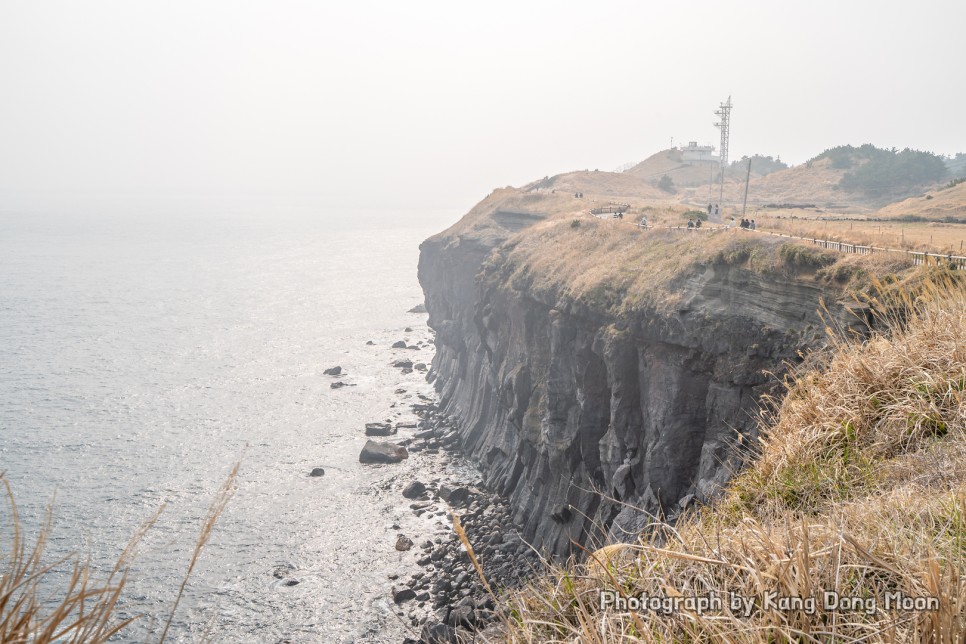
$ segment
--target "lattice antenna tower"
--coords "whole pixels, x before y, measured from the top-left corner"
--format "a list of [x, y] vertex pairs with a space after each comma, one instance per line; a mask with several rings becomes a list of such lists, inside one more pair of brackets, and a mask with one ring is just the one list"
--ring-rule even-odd
[[726, 102], [719, 104], [719, 108], [714, 114], [719, 117], [719, 121], [713, 125], [721, 130], [720, 148], [719, 155], [721, 172], [724, 172], [728, 162], [729, 141], [730, 135], [730, 113], [732, 108], [731, 95]]

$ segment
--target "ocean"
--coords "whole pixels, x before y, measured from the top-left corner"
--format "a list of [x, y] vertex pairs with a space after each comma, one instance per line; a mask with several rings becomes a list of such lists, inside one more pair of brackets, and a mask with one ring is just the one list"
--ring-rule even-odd
[[[264, 642], [397, 642], [412, 632], [390, 599], [388, 574], [417, 571], [411, 555], [392, 548], [399, 530], [419, 531], [397, 488], [415, 465], [365, 466], [358, 463], [365, 421], [416, 421], [407, 404], [433, 392], [419, 372], [404, 374], [390, 364], [401, 356], [428, 363], [433, 355], [425, 315], [407, 312], [423, 300], [416, 276], [419, 242], [454, 219], [453, 213], [331, 212], [320, 214], [17, 215], [0, 213], [0, 469], [10, 483], [27, 536], [36, 535], [48, 504], [54, 504], [49, 559], [72, 552], [91, 557], [94, 572], [105, 574], [138, 527], [164, 505], [161, 516], [139, 544], [118, 615], [141, 616], [117, 641], [157, 641], [187, 567], [208, 508], [235, 462], [242, 461], [235, 494], [217, 524], [190, 580], [172, 627], [169, 641]], [[398, 339], [424, 343], [419, 350], [391, 349]], [[322, 372], [336, 364], [347, 372], [336, 379]], [[324, 477], [307, 476], [313, 467], [324, 467]], [[0, 516], [8, 529], [10, 513], [5, 505]], [[335, 380], [351, 385], [333, 390]]]

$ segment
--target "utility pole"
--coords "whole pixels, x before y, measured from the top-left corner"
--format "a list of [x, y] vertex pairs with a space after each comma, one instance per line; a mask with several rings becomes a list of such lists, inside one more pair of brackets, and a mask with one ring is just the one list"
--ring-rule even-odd
[[750, 182], [750, 176], [752, 160], [753, 159], [749, 158], [746, 179], [742, 211], [742, 218], [746, 217], [745, 216], [747, 200], [749, 184]]
[[719, 109], [714, 113], [719, 117], [719, 121], [713, 125], [721, 130], [719, 158], [720, 173], [719, 200], [719, 206], [723, 198], [723, 191], [724, 175], [728, 160], [730, 133], [730, 115], [732, 107], [731, 96], [729, 96], [727, 101], [719, 104]]

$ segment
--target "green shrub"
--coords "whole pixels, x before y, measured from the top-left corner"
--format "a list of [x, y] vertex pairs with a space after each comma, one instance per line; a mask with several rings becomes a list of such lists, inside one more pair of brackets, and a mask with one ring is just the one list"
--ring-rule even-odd
[[804, 268], [809, 268], [820, 269], [835, 263], [837, 257], [832, 253], [816, 247], [811, 247], [799, 244], [790, 243], [788, 244], [783, 244], [779, 250], [779, 256], [786, 265]]
[[683, 217], [686, 219], [698, 219], [704, 221], [708, 221], [708, 215], [706, 211], [702, 210], [689, 210], [683, 213]]

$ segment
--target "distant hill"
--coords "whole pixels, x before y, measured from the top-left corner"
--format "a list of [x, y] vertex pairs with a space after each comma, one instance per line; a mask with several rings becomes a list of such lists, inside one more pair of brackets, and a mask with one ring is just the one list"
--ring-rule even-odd
[[672, 148], [654, 154], [623, 173], [650, 181], [655, 184], [665, 175], [670, 177], [675, 186], [682, 187], [706, 185], [712, 176], [717, 176], [718, 168], [717, 163], [701, 162], [689, 162], [685, 161], [681, 150]]
[[[853, 207], [863, 209], [877, 209], [897, 201], [921, 195], [926, 191], [935, 190], [945, 183], [948, 175], [943, 158], [931, 153], [912, 150], [883, 150], [867, 144], [859, 147], [841, 146], [827, 150], [804, 164], [773, 172], [764, 176], [752, 175], [748, 192], [748, 203], [757, 205], [780, 204], [814, 204], [820, 207]], [[722, 198], [727, 203], [740, 203], [744, 195], [744, 180], [730, 172], [726, 177]], [[705, 180], [705, 187], [697, 186], [687, 191], [686, 198], [701, 202], [711, 197], [716, 200], [718, 193], [716, 188], [709, 189]]]
[[[936, 220], [966, 218], [966, 184], [951, 185], [949, 180], [935, 181], [928, 178], [939, 175], [934, 161], [946, 161], [928, 152], [883, 150], [867, 145], [858, 147], [842, 146], [828, 150], [804, 164], [763, 173], [782, 166], [775, 158], [754, 156], [748, 195], [749, 208], [767, 208], [772, 205], [793, 206], [814, 205], [819, 210], [895, 218], [907, 216]], [[627, 203], [629, 213], [640, 213], [642, 209], [674, 204], [674, 210], [703, 209], [710, 202], [740, 208], [745, 191], [744, 172], [726, 172], [723, 193], [719, 198], [718, 165], [713, 162], [686, 162], [680, 149], [665, 149], [622, 172], [574, 171], [546, 177], [516, 189], [501, 189], [479, 204], [475, 210], [482, 216], [494, 209], [516, 217], [541, 217], [587, 213], [593, 208], [615, 203]], [[881, 169], [895, 186], [883, 194], [871, 194], [862, 180], [871, 167]], [[763, 160], [762, 175], [755, 171], [755, 158]], [[874, 193], [877, 179], [870, 174]], [[465, 223], [473, 222], [476, 217], [468, 217]], [[904, 171], [905, 178], [895, 179]], [[734, 167], [740, 170], [740, 160]]]
[[[866, 206], [869, 200], [862, 195], [850, 193], [836, 188], [847, 170], [834, 168], [830, 160], [824, 159], [770, 173], [764, 176], [752, 176], [749, 186], [748, 197], [749, 204], [763, 205], [770, 204], [814, 204], [824, 207], [832, 205], [853, 206]], [[745, 183], [744, 178], [726, 174], [721, 201], [732, 204], [741, 203], [744, 196]], [[683, 196], [688, 200], [696, 202], [718, 201], [719, 188], [717, 184], [709, 186], [706, 180], [704, 185], [688, 189]]]
[[931, 191], [923, 195], [912, 197], [889, 205], [878, 211], [878, 216], [889, 218], [904, 218], [921, 217], [926, 219], [940, 221], [945, 219], [958, 220], [966, 220], [966, 181], [953, 186]]

